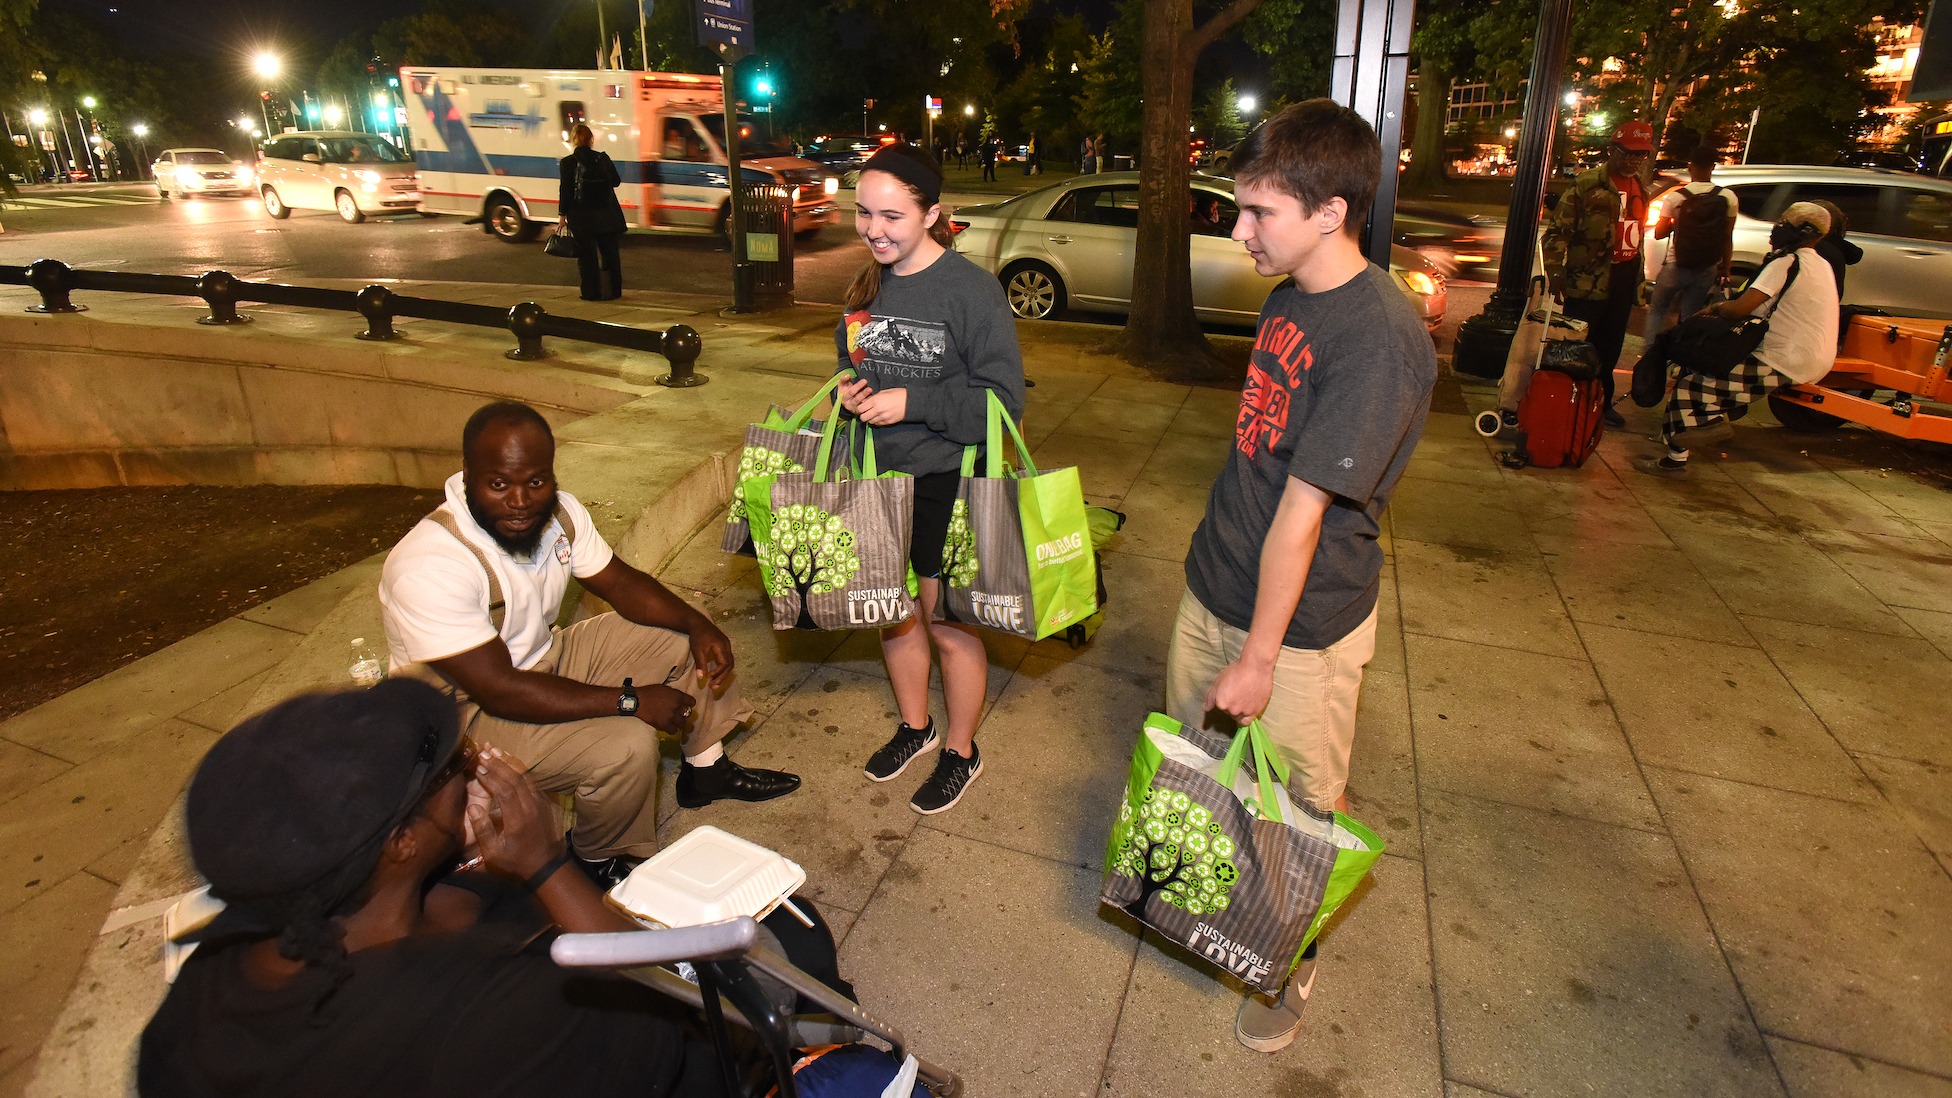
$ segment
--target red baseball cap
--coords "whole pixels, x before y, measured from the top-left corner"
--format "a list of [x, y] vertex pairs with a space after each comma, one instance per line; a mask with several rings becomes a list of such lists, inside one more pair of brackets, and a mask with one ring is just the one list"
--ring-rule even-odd
[[1628, 121], [1620, 126], [1613, 135], [1613, 143], [1632, 152], [1652, 152], [1652, 128], [1649, 123], [1642, 121]]

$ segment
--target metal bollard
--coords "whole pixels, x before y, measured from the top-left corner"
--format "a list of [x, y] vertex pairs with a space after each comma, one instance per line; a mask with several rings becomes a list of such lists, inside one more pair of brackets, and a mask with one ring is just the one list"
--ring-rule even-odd
[[397, 338], [398, 334], [393, 327], [392, 292], [385, 286], [374, 284], [364, 288], [355, 296], [356, 309], [369, 325], [366, 330], [355, 335], [357, 339], [373, 341], [385, 341]]
[[540, 360], [550, 357], [551, 353], [543, 347], [540, 325], [547, 312], [538, 303], [524, 301], [509, 309], [508, 327], [518, 340], [518, 347], [505, 353], [505, 357], [514, 360]]
[[210, 309], [210, 314], [197, 320], [200, 325], [228, 325], [248, 323], [251, 318], [238, 314], [236, 305], [241, 296], [241, 284], [232, 274], [219, 270], [214, 270], [206, 273], [198, 278], [195, 285], [196, 293], [205, 300]]
[[86, 311], [86, 307], [71, 303], [70, 293], [73, 288], [72, 268], [58, 260], [42, 258], [27, 266], [26, 283], [39, 293], [42, 299], [42, 305], [27, 307], [26, 312], [56, 314]]
[[679, 388], [700, 386], [708, 382], [709, 377], [695, 373], [694, 366], [702, 351], [702, 340], [698, 333], [688, 325], [678, 324], [667, 328], [663, 334], [662, 352], [672, 367], [671, 372], [657, 379], [660, 385]]

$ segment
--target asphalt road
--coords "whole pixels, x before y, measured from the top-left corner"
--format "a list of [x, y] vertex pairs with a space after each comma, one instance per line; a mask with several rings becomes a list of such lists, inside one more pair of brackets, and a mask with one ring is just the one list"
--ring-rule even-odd
[[[163, 274], [198, 274], [217, 268], [250, 280], [389, 278], [575, 287], [575, 262], [543, 255], [541, 242], [508, 245], [455, 217], [389, 216], [350, 226], [331, 213], [299, 211], [283, 222], [271, 219], [257, 199], [219, 197], [157, 201], [153, 187], [101, 185], [83, 188], [28, 189], [20, 202], [0, 206], [0, 263], [23, 264], [47, 256], [77, 267]], [[629, 234], [622, 245], [625, 287], [731, 296], [731, 255], [714, 238]], [[810, 239], [796, 240], [796, 298], [809, 302], [836, 302], [865, 256], [849, 221], [823, 230]]]

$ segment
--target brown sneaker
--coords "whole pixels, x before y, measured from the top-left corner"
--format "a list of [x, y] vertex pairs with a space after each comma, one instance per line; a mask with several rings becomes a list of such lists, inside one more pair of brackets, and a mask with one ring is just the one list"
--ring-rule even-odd
[[1296, 1039], [1302, 1024], [1302, 1014], [1311, 991], [1316, 969], [1316, 947], [1312, 943], [1280, 996], [1270, 1004], [1261, 994], [1249, 994], [1238, 1009], [1236, 1020], [1236, 1039], [1245, 1048], [1264, 1053], [1273, 1053], [1285, 1048]]

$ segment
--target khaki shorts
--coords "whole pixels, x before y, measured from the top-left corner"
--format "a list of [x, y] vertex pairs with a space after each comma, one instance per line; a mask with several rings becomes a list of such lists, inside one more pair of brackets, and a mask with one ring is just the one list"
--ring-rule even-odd
[[[1333, 810], [1347, 783], [1363, 669], [1374, 653], [1377, 614], [1374, 608], [1360, 626], [1328, 648], [1317, 650], [1283, 647], [1277, 658], [1272, 690], [1262, 723], [1278, 753], [1290, 767], [1289, 793], [1323, 811]], [[1239, 658], [1248, 634], [1216, 618], [1189, 590], [1179, 604], [1167, 659], [1166, 702], [1168, 715], [1184, 724], [1232, 734], [1233, 721], [1216, 711], [1211, 718], [1202, 708], [1206, 693], [1221, 670]]]

